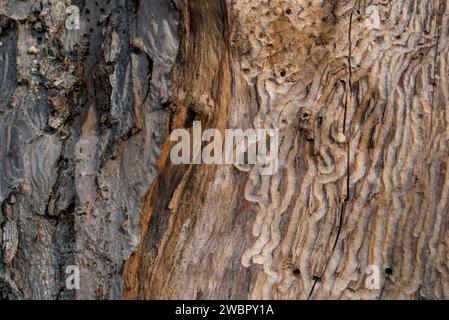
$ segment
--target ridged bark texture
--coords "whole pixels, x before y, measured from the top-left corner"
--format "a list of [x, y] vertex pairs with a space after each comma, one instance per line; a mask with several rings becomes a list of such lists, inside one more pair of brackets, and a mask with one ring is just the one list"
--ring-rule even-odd
[[[0, 238], [1, 244], [0, 297], [13, 299], [30, 298], [55, 299], [268, 299], [449, 299], [449, 180], [448, 165], [449, 81], [449, 7], [445, 0], [273, 0], [120, 0], [84, 1], [30, 0], [26, 1], [0, 1], [0, 205]], [[174, 165], [170, 159], [170, 133], [177, 128], [191, 129], [193, 121], [201, 121], [203, 128], [278, 129], [280, 134], [279, 169], [274, 175], [261, 175], [261, 165]], [[65, 266], [79, 265], [82, 285], [75, 291], [65, 288]], [[80, 8], [80, 30], [67, 29], [65, 9], [70, 3]], [[367, 286], [370, 270], [380, 270], [379, 288]]]

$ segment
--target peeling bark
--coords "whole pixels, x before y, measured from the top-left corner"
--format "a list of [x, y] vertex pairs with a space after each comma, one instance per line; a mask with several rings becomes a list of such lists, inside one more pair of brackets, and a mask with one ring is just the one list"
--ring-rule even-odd
[[[449, 7], [444, 0], [346, 1], [152, 0], [71, 1], [80, 10], [80, 30], [67, 27], [69, 1], [51, 0], [0, 1], [0, 207], [0, 297], [13, 299], [449, 299], [447, 216], [448, 210], [448, 57]], [[177, 128], [192, 128], [193, 121], [201, 121], [202, 128], [278, 129], [280, 133], [279, 170], [271, 176], [260, 175], [261, 165], [174, 165], [170, 159], [170, 133]], [[65, 288], [65, 267], [77, 264], [82, 275], [79, 291]], [[373, 289], [366, 285], [372, 266], [380, 270], [380, 287]]]

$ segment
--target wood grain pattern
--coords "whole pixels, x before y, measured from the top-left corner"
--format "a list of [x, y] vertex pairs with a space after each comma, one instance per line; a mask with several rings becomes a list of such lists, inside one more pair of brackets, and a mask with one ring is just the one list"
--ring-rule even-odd
[[[245, 173], [232, 166], [196, 166], [174, 167], [165, 156], [160, 159], [158, 177], [143, 201], [141, 225], [143, 242], [125, 266], [125, 298], [185, 298], [368, 299], [423, 299], [448, 297], [447, 241], [448, 185], [447, 97], [448, 8], [444, 1], [256, 1], [234, 0], [219, 4], [215, 1], [181, 2], [181, 50], [172, 76], [175, 92], [173, 120], [190, 113], [208, 126], [222, 128], [277, 128], [281, 131], [280, 169], [274, 176], [260, 176], [256, 165]], [[365, 288], [366, 270], [371, 264], [381, 271], [381, 285], [378, 291]], [[214, 103], [200, 104], [204, 95]], [[163, 153], [167, 154], [170, 145], [166, 142]]]
[[[443, 0], [300, 0], [25, 0], [0, 2], [0, 299], [449, 299], [448, 176], [449, 71], [448, 67], [449, 5]], [[170, 159], [170, 133], [177, 128], [192, 130], [193, 121], [201, 121], [202, 129], [278, 129], [280, 134], [279, 169], [273, 176], [261, 175], [261, 165], [174, 165]], [[70, 264], [80, 267], [80, 289], [75, 291], [65, 287], [66, 269]], [[68, 5], [79, 7], [79, 30], [66, 27]], [[379, 288], [367, 286], [373, 271], [379, 271]]]

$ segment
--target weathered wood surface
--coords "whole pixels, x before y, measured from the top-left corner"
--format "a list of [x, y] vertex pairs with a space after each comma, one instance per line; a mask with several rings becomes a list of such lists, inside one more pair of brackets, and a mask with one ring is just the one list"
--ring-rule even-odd
[[[1, 42], [0, 91], [0, 237], [1, 241], [0, 292], [4, 298], [25, 298], [228, 299], [274, 298], [279, 299], [449, 299], [448, 228], [449, 197], [448, 148], [449, 97], [448, 62], [449, 5], [444, 0], [350, 1], [152, 0], [71, 1], [80, 8], [81, 30], [64, 28], [66, 3], [58, 0], [3, 1], [0, 10]], [[200, 120], [204, 128], [275, 128], [280, 130], [279, 170], [273, 176], [261, 176], [258, 165], [246, 168], [229, 165], [173, 165], [170, 160], [170, 132], [177, 128], [191, 128], [193, 120]], [[81, 288], [75, 292], [64, 288], [64, 268], [71, 263], [81, 267]], [[379, 290], [366, 287], [367, 270], [372, 265], [381, 270]]]

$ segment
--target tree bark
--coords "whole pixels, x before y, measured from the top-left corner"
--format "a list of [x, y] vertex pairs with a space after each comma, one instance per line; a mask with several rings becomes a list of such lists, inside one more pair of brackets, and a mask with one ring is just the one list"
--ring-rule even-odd
[[[449, 7], [444, 0], [340, 0], [253, 1], [249, 0], [149, 0], [73, 1], [51, 0], [5, 1], [0, 1], [0, 205], [0, 298], [13, 299], [449, 299], [449, 216], [448, 129], [449, 116], [448, 57]], [[244, 166], [195, 164], [174, 165], [170, 158], [170, 133], [179, 128], [192, 129], [193, 121], [201, 121], [202, 129], [279, 129], [278, 171], [272, 175], [260, 175], [261, 165]], [[80, 288], [73, 291], [66, 286], [66, 268], [72, 264], [80, 269]], [[77, 16], [67, 10], [70, 4], [79, 9], [79, 28], [70, 25]], [[372, 277], [378, 276], [378, 286], [370, 286]]]

